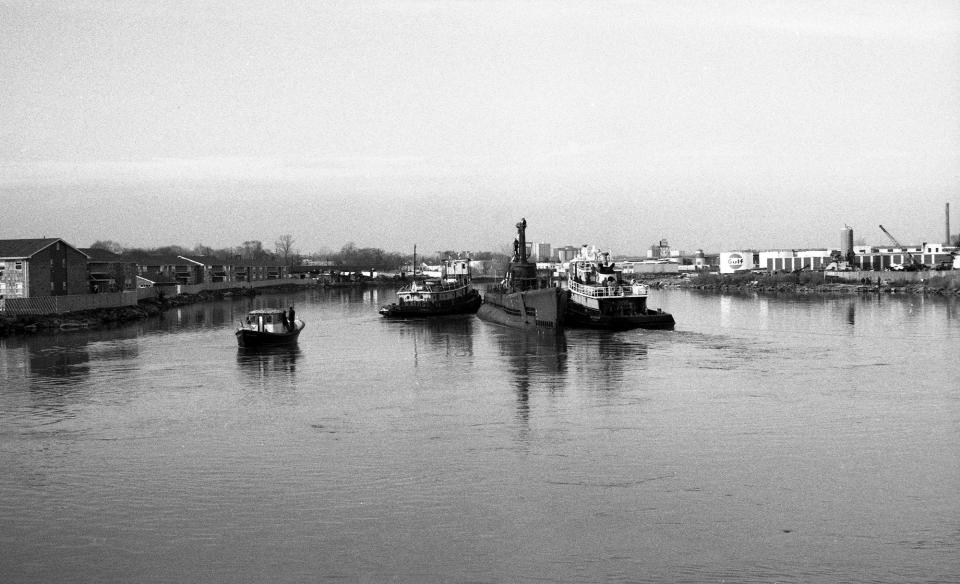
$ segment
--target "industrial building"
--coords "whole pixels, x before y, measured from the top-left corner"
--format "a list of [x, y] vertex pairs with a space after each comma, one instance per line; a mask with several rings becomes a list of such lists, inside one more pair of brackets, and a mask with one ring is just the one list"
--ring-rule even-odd
[[719, 273], [733, 273], [745, 271], [792, 272], [803, 270], [836, 270], [840, 271], [861, 270], [910, 270], [922, 267], [940, 269], [960, 269], [960, 258], [957, 254], [957, 248], [945, 246], [941, 243], [925, 243], [915, 246], [896, 245], [887, 247], [863, 246], [854, 246], [853, 229], [847, 225], [840, 231], [840, 247], [835, 249], [791, 250], [739, 250], [720, 253]]

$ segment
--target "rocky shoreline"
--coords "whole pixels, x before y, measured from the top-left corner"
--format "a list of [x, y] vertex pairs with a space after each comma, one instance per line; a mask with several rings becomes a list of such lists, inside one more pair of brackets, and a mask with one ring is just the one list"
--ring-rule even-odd
[[136, 305], [79, 311], [61, 314], [39, 315], [0, 315], [0, 338], [14, 334], [24, 334], [43, 331], [91, 329], [118, 323], [147, 319], [175, 307], [221, 299], [234, 296], [253, 296], [261, 292], [250, 288], [224, 290], [204, 291], [194, 294], [186, 294], [170, 297], [151, 298], [142, 300]]
[[849, 282], [831, 282], [816, 284], [809, 282], [790, 282], [781, 280], [767, 281], [763, 278], [748, 280], [725, 280], [717, 278], [707, 278], [703, 279], [694, 277], [657, 282], [656, 286], [666, 288], [693, 289], [714, 292], [746, 292], [805, 295], [843, 295], [866, 294], [915, 295], [960, 296], [960, 289], [955, 280], [946, 280], [929, 282], [925, 281], [912, 283], [884, 281], [867, 283]]

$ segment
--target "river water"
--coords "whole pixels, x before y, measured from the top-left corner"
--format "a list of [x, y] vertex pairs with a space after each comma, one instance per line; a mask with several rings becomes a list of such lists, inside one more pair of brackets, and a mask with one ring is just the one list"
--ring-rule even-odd
[[[499, 328], [470, 316], [418, 322], [381, 320], [376, 307], [394, 299], [393, 290], [311, 290], [182, 307], [147, 321], [112, 329], [0, 338], [0, 582], [948, 582], [960, 579], [960, 302], [941, 298], [879, 296], [811, 298], [705, 294], [678, 290], [652, 290], [650, 304], [675, 313], [676, 331], [569, 331], [559, 340]], [[292, 304], [307, 324], [297, 349], [247, 353], [237, 348], [232, 330], [249, 308]]]

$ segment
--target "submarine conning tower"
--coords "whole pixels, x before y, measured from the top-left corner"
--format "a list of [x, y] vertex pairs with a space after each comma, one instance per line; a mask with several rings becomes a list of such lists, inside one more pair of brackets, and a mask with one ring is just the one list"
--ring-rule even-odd
[[520, 290], [535, 289], [539, 287], [537, 278], [536, 265], [528, 261], [525, 235], [526, 221], [523, 217], [520, 222], [516, 224], [517, 230], [517, 236], [514, 242], [514, 254], [511, 260], [510, 267], [510, 275], [512, 284], [515, 288]]

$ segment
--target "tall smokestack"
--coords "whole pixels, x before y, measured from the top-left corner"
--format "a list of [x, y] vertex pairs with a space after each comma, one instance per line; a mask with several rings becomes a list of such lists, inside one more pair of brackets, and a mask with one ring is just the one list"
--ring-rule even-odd
[[948, 201], [945, 208], [945, 225], [946, 229], [944, 245], [948, 246], [952, 243], [950, 239], [951, 234], [950, 231], [950, 206]]
[[853, 228], [847, 225], [846, 224], [841, 233], [840, 251], [844, 259], [846, 259], [853, 254]]

